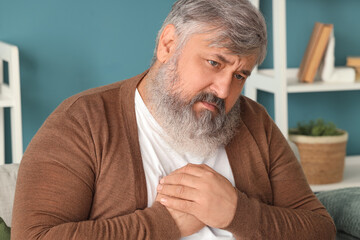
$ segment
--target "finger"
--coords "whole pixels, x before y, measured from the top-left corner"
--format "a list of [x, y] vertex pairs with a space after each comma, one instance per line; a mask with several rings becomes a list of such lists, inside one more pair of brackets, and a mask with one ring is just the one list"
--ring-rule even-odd
[[217, 172], [215, 170], [206, 164], [201, 164], [200, 166], [205, 170], [207, 170], [211, 172]]
[[180, 174], [175, 174], [166, 176], [160, 180], [160, 184], [175, 185], [181, 185], [197, 189], [202, 186], [201, 181], [202, 180], [198, 177], [184, 173], [178, 173]]
[[171, 209], [177, 210], [183, 212], [194, 215], [196, 217], [197, 214], [198, 204], [194, 202], [177, 198], [169, 197], [170, 196], [168, 196], [161, 197], [160, 202], [160, 203], [167, 207]]
[[200, 192], [196, 189], [189, 187], [188, 187], [181, 185], [170, 185], [164, 184], [166, 185], [159, 184], [157, 188], [158, 193], [164, 195], [179, 198], [192, 201], [196, 201], [198, 198], [200, 194]]
[[160, 202], [160, 201], [162, 197], [167, 197], [165, 195], [158, 193], [156, 197], [155, 201]]

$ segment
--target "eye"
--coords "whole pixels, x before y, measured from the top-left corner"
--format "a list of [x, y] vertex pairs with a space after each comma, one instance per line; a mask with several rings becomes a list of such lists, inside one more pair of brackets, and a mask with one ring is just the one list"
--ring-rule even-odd
[[243, 75], [239, 74], [234, 74], [234, 77], [239, 80], [244, 80], [245, 78]]
[[218, 67], [219, 65], [219, 63], [215, 61], [211, 60], [207, 60], [210, 65], [214, 67]]

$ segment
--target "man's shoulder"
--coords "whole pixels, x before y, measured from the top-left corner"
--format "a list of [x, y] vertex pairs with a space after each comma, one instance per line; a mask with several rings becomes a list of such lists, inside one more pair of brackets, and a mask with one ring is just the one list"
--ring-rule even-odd
[[108, 95], [112, 95], [117, 92], [118, 94], [121, 87], [129, 80], [120, 80], [120, 81], [110, 84], [98, 87], [92, 88], [76, 94], [66, 99], [60, 104], [59, 109], [63, 110], [67, 110], [73, 107], [79, 103], [80, 102], [94, 103], [99, 99], [97, 98], [105, 97]]
[[241, 96], [240, 99], [241, 113], [241, 117], [242, 121], [246, 123], [250, 123], [256, 120], [257, 121], [269, 120], [269, 116], [265, 108], [260, 104], [249, 98], [245, 96]]
[[241, 96], [240, 102], [241, 106], [241, 119], [243, 124], [251, 134], [254, 138], [258, 138], [262, 139], [265, 136], [269, 134], [274, 126], [274, 122], [267, 112], [265, 108], [260, 104], [256, 102], [251, 99], [244, 96]]
[[87, 107], [95, 108], [98, 106], [102, 106], [113, 103], [114, 104], [120, 104], [121, 101], [126, 101], [130, 102], [131, 100], [130, 96], [134, 95], [135, 90], [138, 83], [142, 78], [146, 72], [133, 77], [106, 85], [86, 90], [70, 97], [63, 101], [54, 112], [70, 112], [75, 110], [79, 108]]

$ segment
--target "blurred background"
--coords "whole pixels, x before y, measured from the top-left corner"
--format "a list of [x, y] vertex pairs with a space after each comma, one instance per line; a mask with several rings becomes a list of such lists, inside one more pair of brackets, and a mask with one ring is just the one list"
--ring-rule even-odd
[[[174, 1], [154, 0], [121, 1], [109, 0], [102, 1], [94, 0], [61, 1], [43, 0], [0, 0], [0, 40], [18, 46], [20, 53], [20, 62], [23, 134], [24, 150], [49, 114], [65, 99], [84, 90], [129, 78], [144, 71], [149, 67], [153, 53], [157, 32], [170, 9]], [[360, 0], [302, 0], [304, 1], [288, 0], [286, 8], [287, 14], [287, 67], [299, 67], [315, 22], [333, 23], [336, 42], [335, 52], [336, 66], [345, 66], [347, 56], [360, 56], [360, 24], [357, 17], [360, 7]], [[322, 118], [335, 123], [340, 128], [349, 131], [349, 141], [347, 147], [347, 155], [360, 155], [360, 91], [341, 91], [337, 92], [289, 94], [289, 127], [295, 127], [298, 121]], [[260, 8], [264, 15], [268, 25], [269, 41], [267, 58], [260, 68], [273, 68], [272, 29], [272, 3], [268, 0], [260, 0]], [[259, 91], [258, 101], [266, 107], [272, 117], [274, 115], [273, 94]], [[11, 160], [9, 141], [6, 141], [6, 163]], [[6, 138], [9, 138], [9, 113], [6, 109]]]

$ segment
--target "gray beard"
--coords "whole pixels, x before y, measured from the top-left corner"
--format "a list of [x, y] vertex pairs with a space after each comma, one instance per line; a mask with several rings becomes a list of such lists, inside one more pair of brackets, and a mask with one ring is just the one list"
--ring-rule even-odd
[[[225, 104], [223, 99], [217, 98], [214, 94], [201, 92], [189, 101], [184, 100], [185, 94], [180, 91], [175, 91], [175, 84], [179, 82], [179, 77], [177, 73], [177, 59], [175, 55], [171, 60], [161, 66], [153, 76], [149, 76], [149, 82], [146, 88], [148, 98], [154, 117], [165, 132], [167, 136], [163, 136], [173, 149], [182, 154], [189, 153], [198, 157], [209, 157], [215, 154], [219, 148], [229, 143], [236, 133], [240, 122], [240, 102], [239, 98], [227, 115], [225, 112]], [[193, 105], [199, 101], [205, 101], [215, 103], [218, 108], [218, 113], [215, 117], [210, 110], [204, 110], [197, 116], [193, 109]]]

